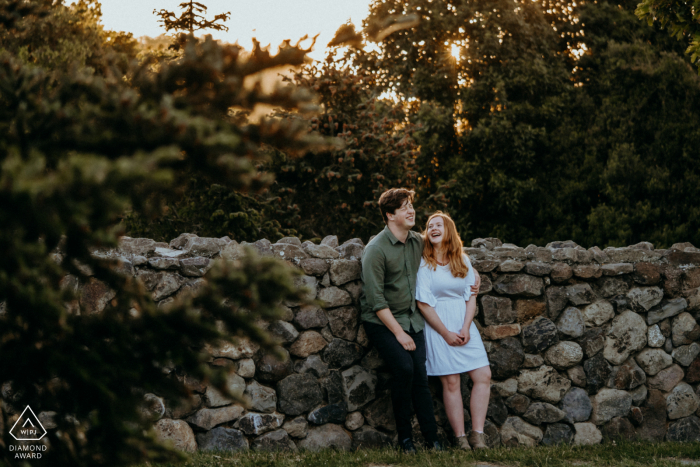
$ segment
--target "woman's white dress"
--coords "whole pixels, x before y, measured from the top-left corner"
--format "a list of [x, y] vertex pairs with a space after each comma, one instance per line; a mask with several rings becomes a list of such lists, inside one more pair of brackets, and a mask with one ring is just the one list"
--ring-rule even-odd
[[[466, 254], [465, 258], [469, 271], [465, 278], [457, 278], [452, 275], [449, 265], [443, 266], [438, 265], [435, 271], [422, 259], [417, 275], [416, 292], [416, 300], [426, 303], [435, 309], [439, 318], [449, 331], [459, 333], [464, 323], [466, 311], [466, 303], [471, 297], [470, 288], [476, 281], [472, 266]], [[464, 346], [450, 346], [426, 321], [425, 335], [427, 359], [426, 364], [428, 376], [437, 376], [464, 373], [490, 364], [480, 335], [473, 321], [470, 327], [470, 341]]]

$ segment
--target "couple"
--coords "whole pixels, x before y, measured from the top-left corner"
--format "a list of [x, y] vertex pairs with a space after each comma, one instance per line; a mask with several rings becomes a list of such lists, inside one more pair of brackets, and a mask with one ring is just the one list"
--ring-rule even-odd
[[[386, 227], [367, 246], [362, 257], [362, 272], [363, 288], [361, 298], [362, 319], [367, 335], [392, 372], [391, 393], [399, 443], [404, 452], [415, 453], [411, 426], [412, 404], [416, 413], [422, 433], [429, 447], [441, 450], [427, 376], [439, 376], [442, 383], [444, 406], [460, 449], [486, 449], [483, 431], [489, 401], [491, 372], [483, 343], [473, 322], [480, 279], [463, 250], [454, 222], [449, 216], [438, 211], [430, 217], [423, 237], [410, 229], [415, 225], [415, 212], [412, 205], [414, 192], [404, 189], [390, 189], [380, 196], [379, 205]], [[473, 382], [471, 401], [472, 430], [468, 440], [465, 434], [464, 415], [460, 384], [460, 373], [468, 372]]]

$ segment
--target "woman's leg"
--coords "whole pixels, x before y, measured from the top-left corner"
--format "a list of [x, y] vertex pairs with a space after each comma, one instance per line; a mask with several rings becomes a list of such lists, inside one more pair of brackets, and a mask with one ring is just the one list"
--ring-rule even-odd
[[465, 436], [463, 404], [460, 388], [460, 374], [454, 374], [452, 375], [439, 376], [443, 387], [443, 401], [448, 419], [456, 437]]
[[468, 372], [473, 384], [470, 403], [472, 423], [472, 430], [479, 432], [483, 432], [489, 402], [491, 374], [490, 366], [486, 366]]

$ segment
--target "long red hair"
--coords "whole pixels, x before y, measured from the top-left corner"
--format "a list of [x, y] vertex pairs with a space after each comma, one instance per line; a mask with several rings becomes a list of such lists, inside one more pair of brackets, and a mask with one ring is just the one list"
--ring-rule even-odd
[[424, 240], [424, 247], [422, 255], [428, 265], [434, 270], [437, 268], [437, 252], [434, 246], [429, 240], [427, 235], [428, 227], [433, 219], [440, 216], [443, 220], [444, 226], [444, 237], [442, 243], [443, 256], [448, 260], [451, 272], [454, 277], [465, 278], [469, 270], [464, 258], [463, 244], [457, 230], [454, 222], [449, 215], [440, 211], [436, 211], [428, 220], [424, 231], [422, 235]]

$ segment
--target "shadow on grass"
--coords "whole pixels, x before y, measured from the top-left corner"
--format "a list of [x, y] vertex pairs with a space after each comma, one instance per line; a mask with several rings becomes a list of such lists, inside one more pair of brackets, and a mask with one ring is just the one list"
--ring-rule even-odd
[[700, 466], [700, 443], [677, 443], [620, 442], [591, 446], [568, 446], [524, 448], [500, 448], [476, 452], [449, 450], [445, 452], [420, 451], [414, 456], [407, 456], [393, 449], [367, 450], [348, 452], [329, 450], [318, 452], [279, 453], [243, 452], [227, 452], [199, 453], [192, 455], [187, 462], [176, 464], [142, 464], [141, 467], [222, 467], [226, 466], [255, 467], [373, 467], [406, 466], [454, 467], [460, 466], [577, 467], [617, 466], [622, 467], [655, 466], [664, 467], [695, 465]]

